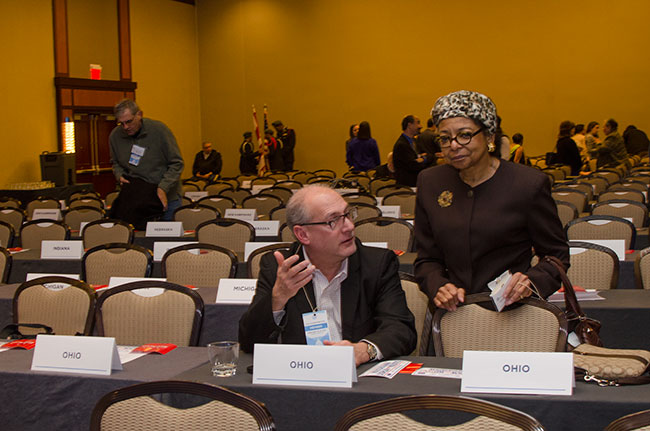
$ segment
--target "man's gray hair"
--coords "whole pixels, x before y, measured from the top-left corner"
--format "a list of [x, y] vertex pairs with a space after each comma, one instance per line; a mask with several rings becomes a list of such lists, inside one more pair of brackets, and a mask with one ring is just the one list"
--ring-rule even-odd
[[294, 226], [310, 222], [311, 220], [311, 215], [309, 209], [305, 204], [305, 199], [309, 194], [314, 193], [321, 192], [325, 190], [332, 190], [331, 188], [320, 184], [311, 184], [303, 187], [296, 192], [289, 200], [286, 206], [286, 215], [287, 225], [292, 230]]
[[132, 100], [127, 98], [123, 99], [114, 106], [114, 114], [116, 117], [119, 116], [128, 110], [132, 114], [134, 115], [141, 110], [136, 103]]

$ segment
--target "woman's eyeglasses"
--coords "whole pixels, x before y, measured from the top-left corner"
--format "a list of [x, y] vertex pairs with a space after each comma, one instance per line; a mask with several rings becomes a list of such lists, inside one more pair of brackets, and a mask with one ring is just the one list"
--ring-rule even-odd
[[464, 131], [459, 133], [454, 137], [449, 136], [445, 135], [438, 135], [438, 141], [441, 148], [447, 148], [451, 146], [452, 141], [456, 141], [459, 145], [464, 146], [468, 145], [474, 137], [483, 131], [483, 128], [481, 128], [475, 132]]

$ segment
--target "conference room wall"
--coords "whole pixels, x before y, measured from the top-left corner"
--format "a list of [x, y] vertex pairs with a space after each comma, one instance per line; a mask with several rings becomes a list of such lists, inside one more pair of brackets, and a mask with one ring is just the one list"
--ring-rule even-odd
[[[309, 1], [299, 0], [197, 0], [203, 136], [214, 139], [225, 160], [237, 161], [241, 132], [252, 129], [251, 105], [255, 103], [261, 120], [262, 104], [268, 104], [271, 120], [280, 119], [297, 130], [296, 167], [306, 169], [328, 166], [344, 171], [344, 145], [350, 124], [367, 119], [379, 144], [383, 162], [400, 132], [399, 122], [405, 114], [417, 114], [424, 122], [437, 96], [459, 89], [473, 89], [491, 96], [497, 105], [506, 134], [524, 133], [527, 155], [538, 155], [553, 149], [560, 122], [567, 119], [582, 123], [615, 117], [623, 127], [632, 123], [650, 132], [650, 118], [648, 110], [650, 62], [646, 54], [650, 36], [646, 29], [650, 14], [650, 1], [623, 0], [523, 2], [519, 0], [447, 2], [436, 1], [346, 0]], [[235, 174], [237, 163], [224, 164], [224, 173]]]
[[51, 1], [33, 0], [0, 2], [0, 38], [3, 42], [2, 54], [3, 60], [0, 75], [2, 102], [0, 106], [0, 177], [0, 187], [9, 183], [40, 180], [40, 167], [38, 154], [44, 151], [56, 151], [56, 127], [55, 92], [53, 83], [54, 65], [53, 55], [52, 8]]

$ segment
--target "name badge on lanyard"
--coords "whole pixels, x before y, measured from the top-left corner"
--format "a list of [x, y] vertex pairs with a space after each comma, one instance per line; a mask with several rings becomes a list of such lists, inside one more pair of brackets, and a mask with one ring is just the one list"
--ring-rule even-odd
[[323, 342], [331, 340], [326, 310], [319, 310], [317, 311], [308, 312], [302, 314], [306, 338], [307, 345], [323, 345]]
[[134, 144], [132, 147], [129, 163], [130, 164], [134, 166], [138, 166], [141, 158], [144, 155], [145, 149], [144, 147]]

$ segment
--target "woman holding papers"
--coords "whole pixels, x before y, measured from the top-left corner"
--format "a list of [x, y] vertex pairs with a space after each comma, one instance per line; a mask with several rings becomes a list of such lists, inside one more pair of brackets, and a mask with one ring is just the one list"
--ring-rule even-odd
[[[529, 295], [536, 289], [544, 298], [560, 288], [559, 275], [553, 267], [541, 259], [546, 255], [557, 256], [568, 269], [569, 261], [568, 245], [551, 196], [549, 180], [546, 175], [532, 168], [499, 159], [494, 143], [497, 116], [495, 104], [485, 95], [469, 91], [458, 91], [437, 99], [432, 112], [433, 119], [438, 128], [440, 145], [447, 164], [429, 168], [418, 176], [415, 228], [418, 255], [415, 264], [415, 275], [421, 288], [438, 307], [453, 311], [464, 299], [466, 294], [491, 291], [487, 285], [508, 271], [513, 275], [505, 283], [505, 304], [509, 305]], [[531, 268], [532, 249], [540, 258], [540, 263]]]

